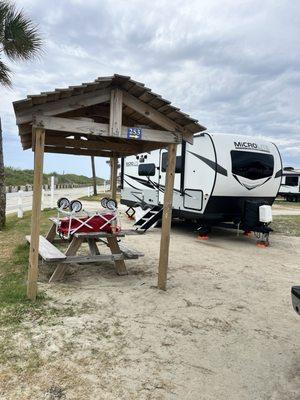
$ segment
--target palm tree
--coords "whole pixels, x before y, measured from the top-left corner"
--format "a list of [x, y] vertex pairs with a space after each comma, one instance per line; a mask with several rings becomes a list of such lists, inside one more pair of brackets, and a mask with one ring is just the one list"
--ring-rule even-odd
[[4, 180], [4, 166], [3, 155], [2, 140], [2, 136], [1, 117], [0, 119], [0, 230], [5, 225], [5, 221], [6, 201], [6, 194]]
[[[12, 87], [11, 75], [11, 71], [7, 64], [3, 63], [3, 56], [12, 61], [24, 60], [28, 60], [36, 57], [41, 50], [42, 42], [41, 38], [38, 32], [37, 26], [29, 19], [24, 15], [23, 11], [17, 10], [14, 4], [8, 1], [0, 1], [0, 84], [5, 86]], [[4, 180], [3, 151], [2, 153], [2, 133], [0, 129], [0, 194], [5, 193]], [[0, 229], [4, 226], [5, 220], [5, 196], [0, 196]]]
[[28, 60], [36, 57], [41, 49], [42, 41], [36, 25], [31, 22], [24, 14], [22, 10], [20, 11], [16, 9], [15, 5], [7, 1], [0, 1], [0, 84], [7, 86], [11, 86], [11, 70], [1, 59], [4, 54], [9, 59], [13, 61], [22, 60]]

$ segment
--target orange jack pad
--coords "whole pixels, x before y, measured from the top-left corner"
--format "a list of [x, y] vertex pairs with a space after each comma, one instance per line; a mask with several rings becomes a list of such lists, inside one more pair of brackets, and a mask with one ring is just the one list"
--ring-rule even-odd
[[267, 248], [268, 246], [268, 244], [260, 242], [257, 242], [256, 245], [257, 247], [262, 248]]
[[207, 236], [203, 236], [199, 235], [197, 238], [197, 240], [207, 240], [210, 238]]

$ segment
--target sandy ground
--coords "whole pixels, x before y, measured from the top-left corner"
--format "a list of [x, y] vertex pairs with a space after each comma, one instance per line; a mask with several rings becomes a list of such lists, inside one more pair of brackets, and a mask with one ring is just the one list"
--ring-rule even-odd
[[[61, 308], [70, 307], [76, 312], [64, 316], [56, 324], [29, 324], [30, 340], [24, 335], [16, 341], [36, 349], [43, 361], [38, 369], [30, 374], [23, 372], [8, 378], [2, 399], [54, 399], [205, 400], [300, 400], [300, 319], [292, 308], [290, 298], [290, 285], [300, 284], [300, 238], [272, 235], [270, 248], [265, 249], [257, 248], [253, 237], [236, 236], [233, 232], [215, 230], [209, 241], [197, 241], [194, 234], [186, 227], [174, 224], [172, 232], [168, 289], [165, 293], [156, 289], [160, 229], [154, 229], [144, 235], [125, 237], [124, 243], [146, 253], [145, 257], [127, 262], [129, 275], [120, 277], [116, 275], [112, 264], [72, 267], [63, 283], [50, 285], [45, 283], [41, 285], [51, 299], [49, 303]], [[130, 224], [123, 216], [123, 226]]]

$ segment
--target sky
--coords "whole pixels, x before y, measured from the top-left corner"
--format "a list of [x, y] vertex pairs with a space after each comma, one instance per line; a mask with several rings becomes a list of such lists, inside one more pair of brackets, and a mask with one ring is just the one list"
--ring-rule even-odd
[[[100, 76], [109, 76], [115, 73], [127, 75], [143, 83], [195, 118], [211, 132], [231, 133], [263, 137], [276, 143], [280, 150], [285, 166], [300, 167], [300, 0], [191, 0], [187, 1], [171, 0], [20, 0], [15, 2], [38, 26], [44, 41], [44, 51], [37, 61], [8, 63], [13, 71], [13, 89], [0, 88], [0, 109], [4, 139], [4, 156], [6, 165], [21, 168], [33, 168], [33, 159], [31, 150], [23, 151], [19, 140], [12, 106], [12, 102], [40, 92], [91, 81]], [[53, 171], [91, 175], [90, 158], [65, 155], [45, 154], [45, 172]], [[109, 172], [104, 159], [98, 158], [97, 163], [97, 175], [108, 178]]]

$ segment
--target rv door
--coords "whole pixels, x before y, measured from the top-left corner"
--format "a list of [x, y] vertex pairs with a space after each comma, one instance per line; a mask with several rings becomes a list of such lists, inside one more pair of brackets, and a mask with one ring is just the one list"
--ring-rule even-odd
[[[159, 204], [163, 204], [164, 200], [164, 196], [166, 176], [168, 153], [166, 149], [160, 150], [159, 165], [159, 177], [158, 186], [159, 194], [158, 192], [159, 200]], [[177, 151], [175, 171], [174, 187], [174, 191], [178, 196], [180, 193], [180, 181], [181, 175], [182, 165], [181, 146], [177, 146]], [[173, 196], [173, 204], [174, 206], [175, 196]]]

